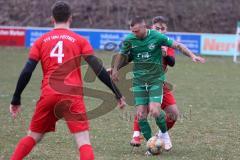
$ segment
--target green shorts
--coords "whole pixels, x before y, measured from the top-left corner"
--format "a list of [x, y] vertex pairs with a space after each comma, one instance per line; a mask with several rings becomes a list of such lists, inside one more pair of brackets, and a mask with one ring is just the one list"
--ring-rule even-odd
[[150, 85], [136, 85], [132, 88], [134, 97], [135, 105], [135, 106], [142, 105], [147, 105], [151, 102], [155, 102], [162, 103], [163, 95], [163, 83], [156, 83], [158, 84]]

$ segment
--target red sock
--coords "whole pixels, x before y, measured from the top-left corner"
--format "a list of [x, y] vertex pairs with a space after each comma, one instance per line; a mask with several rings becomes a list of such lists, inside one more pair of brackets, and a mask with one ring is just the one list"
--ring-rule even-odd
[[166, 121], [168, 130], [170, 130], [174, 125], [176, 121], [172, 120], [169, 116], [166, 116]]
[[36, 144], [35, 140], [31, 137], [29, 136], [25, 136], [27, 137], [23, 137], [19, 142], [16, 147], [14, 152], [11, 157], [11, 160], [21, 160], [30, 153], [30, 152], [35, 145]]
[[80, 160], [94, 160], [94, 155], [93, 150], [91, 145], [87, 144], [84, 145], [79, 148], [80, 156]]
[[138, 122], [138, 118], [136, 114], [134, 118], [133, 131], [140, 131], [140, 128]]

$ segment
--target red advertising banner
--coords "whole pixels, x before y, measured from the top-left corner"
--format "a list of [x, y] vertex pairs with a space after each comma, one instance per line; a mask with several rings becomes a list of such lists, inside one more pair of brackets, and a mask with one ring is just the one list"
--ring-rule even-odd
[[20, 46], [24, 47], [25, 45], [25, 29], [19, 28], [14, 28], [0, 27], [0, 46]]

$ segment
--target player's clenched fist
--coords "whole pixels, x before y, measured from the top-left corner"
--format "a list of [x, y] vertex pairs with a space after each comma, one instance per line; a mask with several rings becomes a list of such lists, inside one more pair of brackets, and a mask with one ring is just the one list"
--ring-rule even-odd
[[120, 109], [123, 109], [126, 105], [125, 97], [122, 96], [118, 101], [118, 105]]
[[10, 104], [9, 110], [13, 118], [16, 118], [17, 114], [21, 111], [21, 105], [14, 105]]

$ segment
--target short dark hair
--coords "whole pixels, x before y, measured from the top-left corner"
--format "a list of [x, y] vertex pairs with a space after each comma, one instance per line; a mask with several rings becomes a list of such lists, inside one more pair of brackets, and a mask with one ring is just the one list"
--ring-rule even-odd
[[164, 23], [167, 24], [168, 22], [168, 18], [163, 16], [157, 16], [152, 19], [152, 24], [160, 23]]
[[145, 19], [141, 17], [137, 16], [135, 17], [133, 17], [130, 21], [130, 27], [132, 27], [137, 24], [145, 23]]
[[57, 1], [57, 2], [53, 4], [52, 9], [52, 15], [54, 18], [56, 22], [67, 22], [68, 20], [71, 15], [71, 9], [70, 5], [66, 2], [62, 1]]

